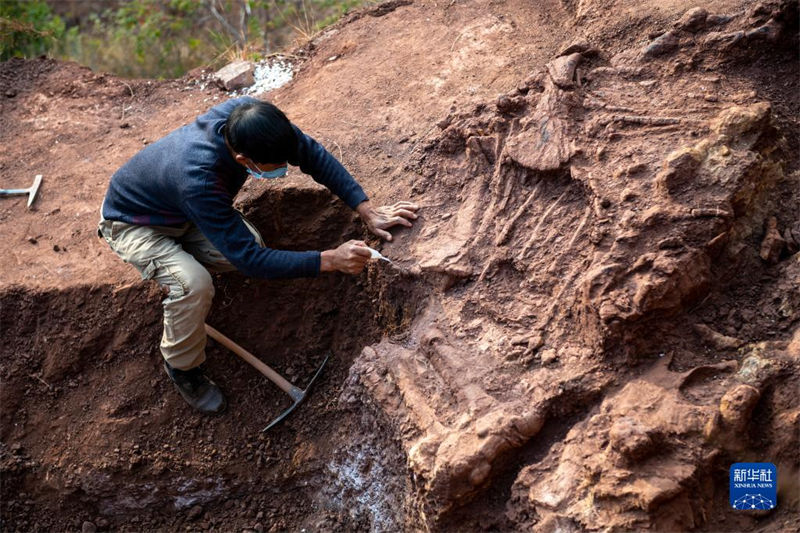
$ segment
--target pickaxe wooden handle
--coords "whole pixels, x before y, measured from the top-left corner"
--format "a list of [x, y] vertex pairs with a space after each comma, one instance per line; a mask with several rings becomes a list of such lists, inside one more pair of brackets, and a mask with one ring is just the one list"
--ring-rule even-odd
[[290, 407], [268, 425], [262, 431], [266, 431], [287, 417], [306, 397], [311, 387], [321, 373], [331, 354], [327, 355], [308, 385], [305, 390], [298, 388], [246, 350], [209, 325], [205, 323], [205, 329], [208, 335], [243, 359], [252, 366], [277, 385], [292, 398], [293, 402], [292, 406]]
[[293, 389], [300, 390], [266, 364], [261, 361], [252, 354], [211, 326], [205, 323], [205, 328], [208, 335], [243, 359], [269, 379], [285, 392], [294, 398]]

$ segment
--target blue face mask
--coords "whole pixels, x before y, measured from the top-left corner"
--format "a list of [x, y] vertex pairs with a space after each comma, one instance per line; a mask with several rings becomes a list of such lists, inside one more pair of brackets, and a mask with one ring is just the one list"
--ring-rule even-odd
[[287, 174], [288, 168], [287, 166], [283, 166], [271, 171], [255, 171], [247, 167], [247, 172], [252, 176], [257, 179], [274, 179], [283, 177]]

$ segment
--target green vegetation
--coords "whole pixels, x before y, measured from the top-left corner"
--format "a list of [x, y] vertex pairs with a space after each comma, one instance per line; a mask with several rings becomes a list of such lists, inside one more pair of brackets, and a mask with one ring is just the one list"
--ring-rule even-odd
[[31, 57], [45, 53], [63, 38], [65, 34], [65, 25], [61, 18], [53, 15], [49, 7], [43, 0], [0, 0], [0, 60], [6, 60], [15, 56]]
[[33, 57], [43, 54], [79, 62], [97, 71], [106, 71], [126, 77], [177, 77], [198, 66], [219, 66], [231, 60], [241, 58], [257, 60], [310, 38], [317, 32], [351, 10], [377, 0], [115, 0], [76, 2], [60, 0], [0, 0], [0, 61], [15, 57]]

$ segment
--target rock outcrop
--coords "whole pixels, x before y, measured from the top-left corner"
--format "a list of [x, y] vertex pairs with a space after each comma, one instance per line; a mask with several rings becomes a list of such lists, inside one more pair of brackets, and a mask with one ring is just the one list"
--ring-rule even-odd
[[[583, 418], [543, 460], [519, 470], [507, 514], [512, 523], [534, 525], [539, 530], [691, 529], [708, 523], [714, 493], [714, 465], [731, 450], [732, 438], [746, 432], [766, 384], [779, 380], [770, 363], [735, 354], [745, 343], [699, 324], [697, 334], [728, 354], [723, 362], [697, 365], [682, 372], [667, 369], [672, 357], [652, 358], [654, 353], [671, 351], [669, 344], [647, 334], [655, 320], [678, 320], [715, 288], [717, 267], [734, 260], [748, 241], [761, 236], [776, 189], [788, 179], [784, 173], [785, 149], [768, 101], [713, 87], [727, 87], [716, 56], [727, 45], [708, 32], [722, 22], [700, 8], [689, 11], [671, 29], [642, 50], [632, 49], [609, 57], [587, 44], [570, 48], [498, 101], [453, 114], [440, 122], [441, 134], [426, 147], [418, 162], [426, 204], [448, 206], [430, 213], [421, 238], [409, 246], [408, 255], [418, 263], [410, 271], [431, 286], [431, 292], [403, 342], [387, 340], [364, 349], [351, 370], [350, 390], [384, 414], [407, 454], [409, 469], [419, 490], [423, 520], [433, 527], [488, 487], [508, 456], [534, 443], [543, 429], [569, 415]], [[773, 264], [781, 260], [785, 242], [772, 221], [761, 254]], [[645, 376], [625, 382], [619, 365], [655, 364]], [[776, 36], [791, 30], [782, 18], [782, 7], [765, 23]], [[744, 377], [754, 365], [771, 376], [756, 383]], [[748, 23], [744, 15], [730, 18], [725, 33]], [[797, 366], [782, 350], [782, 365]], [[767, 31], [741, 31], [751, 39]]]

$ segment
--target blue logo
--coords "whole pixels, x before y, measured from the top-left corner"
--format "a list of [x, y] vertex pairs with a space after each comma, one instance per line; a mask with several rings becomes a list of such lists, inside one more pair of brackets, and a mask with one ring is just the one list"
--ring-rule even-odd
[[769, 510], [775, 508], [777, 504], [777, 467], [771, 463], [736, 463], [731, 466], [729, 471], [730, 491], [730, 505], [737, 510]]

